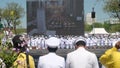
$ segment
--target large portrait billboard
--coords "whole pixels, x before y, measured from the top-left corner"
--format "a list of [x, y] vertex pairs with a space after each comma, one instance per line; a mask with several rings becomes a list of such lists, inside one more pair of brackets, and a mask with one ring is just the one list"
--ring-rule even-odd
[[48, 34], [65, 35], [83, 35], [84, 33], [84, 15], [83, 6], [84, 8], [83, 4], [83, 0], [28, 0], [27, 3], [27, 32], [29, 35], [42, 34], [46, 35]]

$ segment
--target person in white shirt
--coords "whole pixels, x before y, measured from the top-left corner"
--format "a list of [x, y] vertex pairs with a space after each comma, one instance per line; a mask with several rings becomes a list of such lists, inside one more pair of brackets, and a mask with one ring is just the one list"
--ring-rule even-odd
[[55, 37], [52, 37], [46, 40], [46, 44], [48, 45], [47, 50], [48, 48], [49, 53], [43, 56], [40, 56], [39, 59], [38, 64], [38, 68], [65, 68], [65, 59], [63, 57], [59, 56], [55, 53], [57, 50], [60, 43], [60, 39], [59, 39]]
[[74, 43], [76, 50], [67, 54], [66, 63], [66, 68], [99, 68], [98, 62], [97, 58], [95, 54], [90, 52], [85, 49], [86, 43], [87, 42], [83, 39], [79, 38], [80, 39], [76, 39]]

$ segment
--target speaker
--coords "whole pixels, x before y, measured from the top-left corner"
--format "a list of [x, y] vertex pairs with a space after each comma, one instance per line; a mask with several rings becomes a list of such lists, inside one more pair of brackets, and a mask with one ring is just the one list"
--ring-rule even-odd
[[95, 18], [95, 12], [92, 12], [91, 14], [91, 18]]

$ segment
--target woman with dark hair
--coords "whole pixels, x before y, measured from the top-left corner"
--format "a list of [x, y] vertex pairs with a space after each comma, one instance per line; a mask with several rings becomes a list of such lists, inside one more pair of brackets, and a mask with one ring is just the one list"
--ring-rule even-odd
[[15, 35], [17, 36], [13, 37], [12, 42], [13, 42], [13, 46], [15, 49], [15, 50], [18, 54], [18, 56], [16, 60], [13, 65], [14, 66], [16, 66], [18, 68], [35, 68], [35, 65], [33, 57], [31, 55], [27, 54], [26, 49], [27, 51], [27, 44], [24, 40], [23, 36], [21, 35]]

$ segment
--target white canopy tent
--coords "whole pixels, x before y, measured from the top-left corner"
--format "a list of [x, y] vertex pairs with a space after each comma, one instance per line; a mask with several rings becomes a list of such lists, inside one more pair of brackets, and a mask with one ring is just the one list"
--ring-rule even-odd
[[103, 28], [93, 28], [93, 30], [88, 34], [110, 34]]

